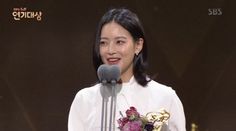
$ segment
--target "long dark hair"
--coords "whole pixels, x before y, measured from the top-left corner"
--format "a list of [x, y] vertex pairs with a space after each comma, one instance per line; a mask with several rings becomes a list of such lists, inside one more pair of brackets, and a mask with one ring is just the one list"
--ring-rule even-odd
[[144, 34], [144, 30], [139, 19], [136, 14], [127, 9], [123, 8], [119, 8], [117, 9], [111, 9], [103, 15], [98, 26], [98, 28], [96, 34], [96, 40], [93, 46], [93, 62], [95, 70], [97, 70], [99, 66], [103, 63], [100, 56], [99, 48], [99, 44], [101, 33], [102, 27], [106, 24], [113, 21], [117, 23], [127, 30], [131, 35], [135, 41], [139, 40], [140, 37], [144, 40], [143, 47], [139, 54], [134, 56], [133, 65], [133, 69], [134, 77], [139, 84], [143, 86], [146, 86], [149, 81], [147, 78], [146, 70], [147, 66], [147, 49], [146, 40]]

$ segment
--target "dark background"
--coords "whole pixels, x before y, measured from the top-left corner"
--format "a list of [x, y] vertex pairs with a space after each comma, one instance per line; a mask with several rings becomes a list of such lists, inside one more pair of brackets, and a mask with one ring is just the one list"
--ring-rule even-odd
[[[94, 83], [96, 78], [92, 63], [91, 50], [95, 37], [95, 33], [98, 21], [105, 11], [112, 7], [126, 7], [137, 13], [143, 23], [147, 35], [149, 54], [149, 75], [156, 76], [155, 80], [166, 85], [170, 86], [175, 89], [182, 101], [185, 109], [188, 130], [190, 130], [190, 124], [193, 122], [197, 124], [200, 131], [230, 131], [234, 129], [236, 114], [236, 106], [235, 101], [236, 89], [236, 56], [235, 25], [236, 21], [235, 16], [235, 2], [224, 0], [200, 0], [196, 1], [182, 0], [154, 0], [150, 1], [142, 0], [111, 0], [85, 1], [73, 0], [69, 1], [49, 0], [3, 0], [0, 5], [0, 131], [67, 131], [67, 119], [70, 106], [77, 91]], [[19, 8], [22, 7], [27, 7], [28, 11], [43, 11], [42, 21], [37, 21], [34, 19], [23, 19], [19, 21], [15, 21], [12, 16], [13, 8]], [[210, 11], [215, 9], [220, 10], [223, 14], [210, 15]]]

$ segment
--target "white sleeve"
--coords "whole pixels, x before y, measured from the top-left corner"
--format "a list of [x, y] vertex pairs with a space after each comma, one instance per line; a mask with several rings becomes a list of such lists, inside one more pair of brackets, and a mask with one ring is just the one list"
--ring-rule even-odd
[[186, 124], [184, 111], [183, 106], [179, 98], [175, 92], [173, 92], [171, 105], [170, 110], [170, 115], [169, 124], [168, 126], [170, 131], [186, 131]]
[[81, 92], [79, 92], [75, 97], [72, 103], [69, 114], [68, 123], [68, 131], [84, 131], [84, 126], [82, 125], [84, 125], [82, 120], [81, 113], [82, 113], [80, 108], [84, 106], [82, 106], [83, 102], [82, 104], [83, 98]]

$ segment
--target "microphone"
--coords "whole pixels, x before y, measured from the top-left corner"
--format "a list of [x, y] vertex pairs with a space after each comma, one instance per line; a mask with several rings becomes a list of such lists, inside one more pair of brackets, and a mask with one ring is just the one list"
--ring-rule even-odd
[[117, 83], [115, 82], [119, 81], [121, 73], [120, 75], [120, 69], [118, 65], [110, 65], [102, 64], [104, 65], [100, 65], [97, 71], [97, 74], [100, 82], [104, 84], [107, 83]]
[[107, 131], [107, 105], [109, 104], [107, 104], [109, 100], [108, 98], [111, 94], [110, 114], [109, 127], [109, 131], [115, 130], [115, 123], [116, 105], [116, 96], [118, 89], [120, 90], [121, 88], [117, 88], [117, 81], [119, 81], [121, 73], [120, 69], [118, 65], [110, 65], [102, 64], [104, 65], [100, 65], [97, 71], [97, 75], [99, 80], [102, 84], [103, 87], [108, 87], [106, 88], [100, 88], [100, 90], [102, 97], [102, 104], [101, 123], [101, 131]]

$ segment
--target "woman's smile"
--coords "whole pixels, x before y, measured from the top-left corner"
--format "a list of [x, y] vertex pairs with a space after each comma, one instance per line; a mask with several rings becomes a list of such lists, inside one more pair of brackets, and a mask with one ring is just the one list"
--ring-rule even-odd
[[110, 57], [106, 59], [109, 65], [112, 65], [117, 64], [118, 66], [120, 59], [121, 61], [121, 58], [115, 57]]

